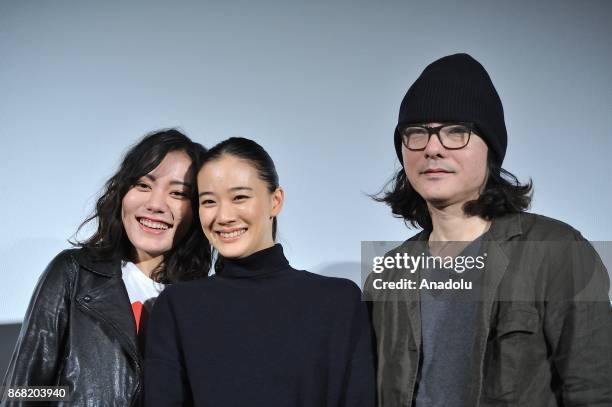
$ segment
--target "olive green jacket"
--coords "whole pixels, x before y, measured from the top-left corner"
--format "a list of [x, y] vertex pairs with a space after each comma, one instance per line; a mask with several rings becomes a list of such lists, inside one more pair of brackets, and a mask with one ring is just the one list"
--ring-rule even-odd
[[[559, 221], [530, 213], [519, 213], [494, 219], [489, 230], [483, 237], [483, 252], [487, 253], [477, 308], [469, 406], [527, 406], [531, 407], [568, 406], [612, 407], [612, 311], [609, 295], [609, 276], [596, 251], [576, 230]], [[421, 327], [419, 289], [389, 290], [374, 289], [373, 280], [381, 276], [388, 281], [398, 281], [404, 278], [420, 280], [419, 274], [391, 268], [378, 275], [369, 275], [364, 287], [364, 294], [370, 302], [378, 353], [378, 395], [380, 407], [408, 407], [412, 405], [418, 378], [421, 353]], [[423, 252], [428, 238], [428, 232], [421, 232], [387, 254], [406, 253], [417, 256]]]

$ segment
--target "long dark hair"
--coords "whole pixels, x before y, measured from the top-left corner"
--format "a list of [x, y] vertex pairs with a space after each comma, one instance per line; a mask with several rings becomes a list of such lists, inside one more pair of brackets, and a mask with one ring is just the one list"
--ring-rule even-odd
[[[256, 170], [260, 179], [265, 182], [270, 193], [274, 192], [279, 186], [279, 179], [274, 162], [270, 156], [261, 145], [250, 139], [239, 137], [231, 137], [217, 144], [208, 150], [200, 164], [197, 172], [207, 163], [219, 159], [222, 155], [227, 154], [248, 161]], [[276, 241], [277, 231], [277, 218], [274, 216], [272, 227], [272, 235], [273, 241]], [[218, 258], [214, 267], [217, 272], [222, 268], [222, 262]]]
[[[529, 208], [532, 198], [533, 186], [531, 178], [527, 184], [521, 184], [515, 176], [501, 167], [493, 158], [491, 154], [487, 154], [487, 180], [483, 191], [476, 200], [466, 202], [463, 208], [465, 215], [479, 216], [488, 221], [506, 214], [522, 212]], [[369, 196], [378, 202], [383, 202], [390, 206], [394, 216], [401, 218], [414, 227], [420, 227], [425, 230], [430, 231], [434, 228], [426, 202], [414, 189], [407, 178], [403, 167], [396, 174], [383, 188], [379, 193]]]
[[[79, 227], [75, 235], [88, 223], [95, 220], [97, 224], [97, 228], [93, 235], [84, 241], [70, 242], [77, 246], [89, 249], [96, 258], [105, 259], [120, 257], [124, 259], [129, 258], [133, 253], [133, 247], [126, 234], [121, 217], [123, 198], [139, 179], [156, 168], [168, 153], [175, 151], [184, 151], [190, 158], [192, 163], [190, 168], [191, 178], [195, 185], [195, 174], [206, 151], [202, 145], [193, 141], [176, 129], [162, 129], [148, 134], [127, 151], [116, 173], [107, 181], [92, 213]], [[164, 254], [164, 259], [151, 275], [154, 280], [167, 284], [182, 280], [188, 280], [208, 275], [211, 263], [210, 246], [200, 227], [197, 206], [197, 193], [194, 185], [190, 198], [193, 215], [193, 222], [180, 242], [176, 242], [171, 250]]]

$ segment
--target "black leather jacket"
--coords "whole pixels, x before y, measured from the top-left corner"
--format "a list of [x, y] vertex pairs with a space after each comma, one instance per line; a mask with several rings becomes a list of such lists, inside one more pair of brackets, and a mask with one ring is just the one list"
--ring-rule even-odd
[[[121, 277], [120, 260], [95, 261], [87, 249], [70, 249], [62, 252], [53, 259], [42, 275], [33, 294], [3, 385], [7, 387], [20, 386], [68, 386], [69, 401], [60, 402], [53, 405], [66, 406], [139, 406], [142, 389], [142, 359], [137, 347], [136, 326], [126, 289]], [[29, 402], [7, 401], [5, 392], [2, 396], [1, 406], [22, 406]]]

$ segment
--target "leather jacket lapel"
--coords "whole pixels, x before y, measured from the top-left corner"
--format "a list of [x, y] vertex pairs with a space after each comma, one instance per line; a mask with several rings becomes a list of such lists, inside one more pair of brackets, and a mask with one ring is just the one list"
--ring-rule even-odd
[[102, 321], [110, 325], [116, 332], [118, 338], [129, 354], [136, 358], [138, 354], [136, 343], [136, 327], [134, 318], [127, 318], [126, 315], [131, 316], [131, 309], [123, 281], [118, 278], [110, 278], [106, 283], [77, 298], [77, 302], [83, 307], [87, 309], [90, 313]]
[[114, 332], [120, 344], [140, 369], [142, 364], [141, 357], [137, 345], [136, 324], [132, 312], [127, 292], [121, 276], [120, 259], [114, 259], [109, 261], [79, 261], [83, 266], [96, 275], [91, 284], [84, 290], [77, 292], [75, 300], [84, 311], [111, 328]]

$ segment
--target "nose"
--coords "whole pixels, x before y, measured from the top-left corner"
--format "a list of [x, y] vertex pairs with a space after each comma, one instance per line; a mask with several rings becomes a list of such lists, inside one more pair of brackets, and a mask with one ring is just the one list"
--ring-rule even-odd
[[430, 137], [426, 146], [424, 150], [425, 157], [429, 158], [434, 157], [442, 157], [445, 150], [444, 146], [440, 143], [439, 133], [434, 133]]
[[236, 219], [235, 213], [233, 209], [231, 204], [226, 204], [221, 202], [219, 205], [217, 215], [217, 223], [222, 225], [226, 225], [234, 223]]
[[153, 189], [150, 193], [147, 200], [145, 204], [145, 208], [149, 211], [153, 213], [164, 213], [167, 209], [167, 205], [164, 192], [160, 190]]

